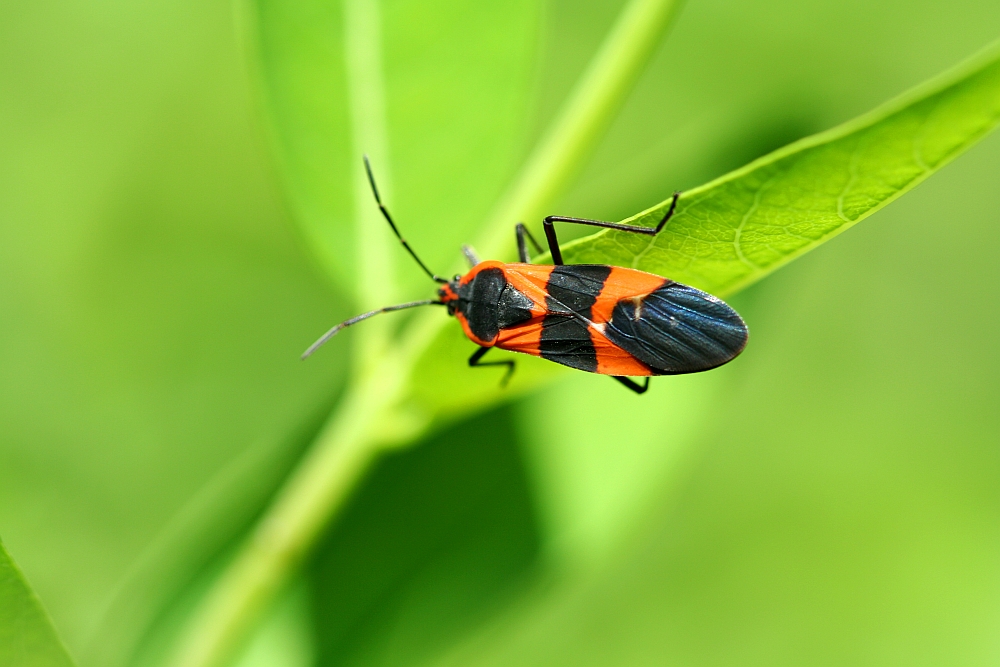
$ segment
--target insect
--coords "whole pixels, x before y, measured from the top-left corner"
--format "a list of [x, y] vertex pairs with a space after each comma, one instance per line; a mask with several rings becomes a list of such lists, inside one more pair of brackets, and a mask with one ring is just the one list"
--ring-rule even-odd
[[[364, 313], [335, 326], [305, 351], [303, 360], [341, 330], [378, 314], [427, 305], [442, 305], [459, 321], [466, 336], [480, 347], [468, 359], [471, 367], [506, 366], [502, 384], [507, 383], [515, 368], [514, 360], [481, 361], [490, 349], [497, 348], [538, 356], [575, 369], [609, 376], [640, 395], [648, 389], [650, 376], [683, 374], [710, 370], [731, 361], [744, 349], [748, 339], [748, 329], [736, 311], [716, 297], [686, 285], [635, 269], [604, 265], [565, 265], [553, 223], [572, 223], [653, 236], [659, 233], [673, 215], [680, 194], [676, 192], [668, 210], [655, 228], [560, 216], [545, 217], [543, 225], [553, 265], [531, 265], [526, 241], [540, 253], [541, 247], [521, 222], [515, 228], [520, 263], [479, 260], [468, 246], [462, 247], [472, 269], [449, 280], [431, 272], [400, 233], [379, 194], [367, 156], [364, 165], [378, 207], [400, 243], [430, 278], [441, 285], [436, 298], [400, 304]], [[645, 377], [644, 385], [635, 382], [631, 377]]]

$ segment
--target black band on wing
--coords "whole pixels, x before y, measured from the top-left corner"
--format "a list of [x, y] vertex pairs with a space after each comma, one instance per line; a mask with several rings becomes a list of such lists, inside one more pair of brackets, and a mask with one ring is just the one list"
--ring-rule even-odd
[[589, 321], [592, 317], [592, 308], [611, 272], [611, 267], [602, 265], [560, 265], [553, 268], [548, 280], [546, 304], [548, 312], [543, 321], [540, 342], [541, 357], [580, 370], [596, 372], [598, 366], [597, 355], [588, 326], [581, 318]]
[[668, 283], [641, 299], [622, 299], [615, 307], [604, 333], [608, 340], [649, 366], [658, 374], [680, 374], [709, 370], [730, 361], [742, 351], [748, 341], [748, 330], [740, 316], [724, 302], [700, 290], [678, 283]]

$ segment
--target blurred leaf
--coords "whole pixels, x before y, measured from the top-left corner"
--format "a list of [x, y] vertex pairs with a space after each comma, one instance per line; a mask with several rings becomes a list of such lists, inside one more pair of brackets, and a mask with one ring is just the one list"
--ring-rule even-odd
[[[385, 201], [406, 237], [432, 270], [442, 273], [459, 258], [459, 245], [469, 240], [502, 190], [527, 145], [526, 136], [537, 56], [537, 37], [541, 3], [537, 0], [471, 3], [454, 0], [382, 3], [382, 58], [390, 164], [373, 164], [376, 175], [391, 171], [393, 187]], [[324, 268], [346, 288], [356, 281], [353, 220], [358, 211], [378, 213], [368, 193], [361, 202], [354, 202], [352, 184], [361, 173], [361, 157], [352, 146], [345, 69], [342, 4], [328, 0], [293, 2], [254, 0], [255, 42], [282, 175], [295, 209], [295, 219]], [[432, 286], [404, 252], [392, 249], [407, 291], [421, 295], [432, 291]]]
[[[720, 294], [732, 294], [819, 245], [901, 196], [991, 131], [1000, 119], [1000, 50], [996, 46], [975, 59], [844, 125], [786, 146], [712, 182], [684, 193], [670, 222], [656, 238], [609, 230], [564, 244], [564, 258], [570, 264], [596, 263], [629, 266], [656, 273]], [[463, 343], [459, 327], [448, 327], [420, 359], [413, 388], [417, 399], [430, 412], [456, 413], [501, 399], [505, 395], [496, 384], [468, 373], [457, 377], [443, 370], [458, 368], [475, 347]], [[522, 369], [512, 389], [528, 389], [562, 370], [519, 355], [496, 351], [496, 358], [516, 358]], [[624, 222], [654, 227], [669, 207], [670, 199]], [[538, 261], [549, 261], [547, 252]]]
[[[671, 220], [655, 239], [609, 229], [565, 245], [564, 255], [567, 263], [605, 263], [642, 269], [719, 294], [732, 294], [835, 236], [907, 192], [995, 128], [1000, 119], [1000, 48], [995, 46], [973, 60], [871, 112], [831, 130], [796, 142], [710, 183], [684, 193]], [[654, 227], [670, 205], [670, 199], [624, 222]]]
[[525, 431], [522, 445], [536, 491], [535, 496], [547, 552], [562, 567], [590, 567], [613, 556], [647, 517], [650, 507], [676, 479], [696, 439], [717, 416], [713, 406], [725, 399], [724, 389], [738, 371], [733, 365], [719, 371], [666, 378], [652, 383], [649, 391], [641, 400], [604, 376], [568, 374], [536, 396], [517, 405]]
[[[991, 186], [1000, 167], [1000, 135], [994, 134], [935, 179], [881, 214], [881, 224], [865, 226], [741, 294], [758, 332], [758, 343], [740, 359], [738, 379], [714, 399], [697, 435], [697, 460], [650, 504], [639, 528], [597, 571], [559, 572], [432, 665], [485, 667], [502, 665], [598, 667], [653, 664], [718, 665], [897, 665], [986, 667], [996, 662], [995, 626], [1000, 610], [1000, 493], [995, 482], [1000, 472], [1000, 411], [995, 410], [1000, 374], [1000, 349], [992, 343], [1000, 321], [1000, 309], [973, 306], [1000, 301], [1000, 264], [992, 260], [1000, 243], [1000, 190]], [[524, 432], [551, 440], [556, 428], [538, 434], [537, 421], [545, 406], [530, 405]], [[583, 429], [570, 431], [560, 448], [573, 447]], [[586, 405], [589, 419], [613, 418]], [[948, 341], [947, 363], [941, 363], [941, 341]], [[630, 450], [632, 441], [622, 438], [617, 447]], [[929, 270], [948, 279], [927, 280]]]
[[284, 594], [278, 597], [260, 628], [239, 659], [234, 662], [233, 667], [316, 667], [316, 637], [312, 615], [310, 590], [304, 577], [299, 577], [290, 584]]
[[[130, 664], [157, 664], [176, 629], [175, 615], [190, 612], [188, 597], [191, 591], [203, 589], [206, 570], [212, 571], [220, 557], [256, 517], [257, 509], [272, 496], [276, 486], [317, 431], [329, 407], [323, 406], [322, 412], [278, 438], [266, 438], [254, 443], [230, 461], [177, 511], [140, 556], [120, 578], [111, 598], [103, 606], [97, 632], [80, 656], [81, 663], [100, 665], [114, 664], [128, 660]], [[272, 645], [286, 640], [289, 633], [283, 630], [288, 616], [282, 612], [278, 616], [276, 629], [255, 654], [276, 650]]]
[[452, 419], [485, 406], [514, 398], [536, 388], [544, 382], [567, 372], [566, 368], [539, 358], [497, 349], [490, 352], [490, 360], [512, 360], [516, 362], [515, 372], [507, 386], [500, 386], [502, 371], [491, 372], [491, 368], [469, 370], [467, 360], [477, 348], [464, 334], [457, 322], [448, 322], [420, 357], [413, 373], [410, 401], [424, 414], [447, 419]]
[[149, 5], [114, 0], [97, 6], [58, 7], [48, 2], [21, 5], [0, 20], [0, 143], [4, 157], [0, 169], [0, 421], [0, 528], [70, 651], [81, 665], [122, 665], [160, 611], [213, 554], [241, 532], [273, 491], [336, 396], [347, 352], [335, 349], [307, 366], [297, 355], [337, 310], [338, 300], [298, 249], [260, 143], [229, 3], [189, 2]]
[[25, 581], [23, 576], [0, 542], [0, 663], [5, 667], [71, 667], [73, 663], [66, 652], [38, 598]]
[[531, 572], [540, 543], [531, 490], [509, 407], [501, 407], [433, 434], [418, 445], [385, 457], [363, 484], [326, 537], [310, 571], [315, 598], [314, 611], [320, 666], [417, 664], [440, 653], [504, 606]]

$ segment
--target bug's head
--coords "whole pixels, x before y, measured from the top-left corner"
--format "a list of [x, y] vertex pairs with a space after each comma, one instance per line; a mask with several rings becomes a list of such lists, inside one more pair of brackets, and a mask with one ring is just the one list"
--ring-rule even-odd
[[461, 295], [466, 291], [461, 282], [462, 276], [456, 275], [453, 279], [439, 288], [438, 293], [441, 302], [445, 304], [448, 310], [449, 315], [454, 315], [459, 306], [459, 302], [463, 300]]

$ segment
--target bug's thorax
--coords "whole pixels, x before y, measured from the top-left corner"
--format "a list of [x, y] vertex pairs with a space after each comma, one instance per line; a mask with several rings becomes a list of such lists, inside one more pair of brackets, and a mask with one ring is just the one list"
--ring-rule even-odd
[[458, 318], [467, 336], [475, 343], [485, 346], [493, 346], [500, 330], [531, 319], [534, 303], [514, 288], [509, 282], [502, 262], [486, 261], [480, 263], [466, 274], [451, 281], [439, 289], [438, 296], [447, 307], [450, 314]]

